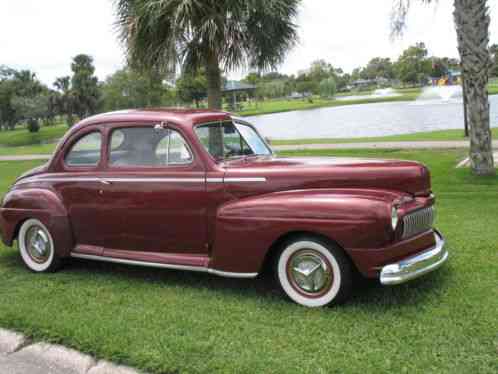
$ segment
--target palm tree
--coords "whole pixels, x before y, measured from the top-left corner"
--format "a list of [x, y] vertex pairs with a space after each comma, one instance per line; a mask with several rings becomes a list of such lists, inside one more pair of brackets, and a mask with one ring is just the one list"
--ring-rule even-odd
[[67, 118], [67, 123], [70, 128], [74, 123], [74, 104], [75, 102], [74, 93], [71, 87], [71, 77], [67, 76], [57, 78], [53, 84], [59, 92], [60, 94], [58, 98], [58, 106], [60, 112], [66, 114]]
[[[465, 88], [464, 92], [466, 104], [467, 116], [470, 127], [470, 158], [472, 171], [477, 175], [492, 175], [496, 174], [493, 157], [492, 146], [492, 138], [490, 126], [490, 113], [487, 88], [489, 72], [492, 65], [488, 47], [489, 41], [489, 30], [490, 20], [487, 0], [454, 0], [454, 16], [458, 42], [458, 48], [460, 56]], [[407, 13], [410, 5], [410, 0], [396, 0], [393, 14], [392, 27], [394, 34], [400, 34], [403, 30]], [[425, 3], [430, 3], [436, 0], [419, 0]]]
[[294, 22], [300, 0], [116, 0], [117, 10], [117, 24], [120, 31], [120, 37], [127, 49], [127, 54], [132, 66], [140, 68], [171, 72], [180, 64], [186, 72], [194, 73], [201, 68], [205, 68], [208, 84], [208, 104], [210, 108], [221, 109], [222, 71], [229, 71], [246, 66], [263, 70], [274, 67], [281, 63], [288, 50], [296, 43], [297, 37], [296, 26]]

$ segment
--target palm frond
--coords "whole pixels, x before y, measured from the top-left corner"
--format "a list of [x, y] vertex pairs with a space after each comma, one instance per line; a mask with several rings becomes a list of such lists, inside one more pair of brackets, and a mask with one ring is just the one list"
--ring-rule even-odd
[[[406, 19], [410, 8], [412, 4], [412, 0], [394, 0], [390, 16], [390, 24], [391, 34], [390, 36], [392, 40], [398, 37], [402, 36], [406, 28]], [[426, 4], [437, 2], [437, 0], [417, 0], [421, 3]]]
[[179, 63], [185, 70], [195, 70], [207, 64], [209, 56], [215, 55], [222, 69], [231, 70], [248, 65], [262, 69], [273, 68], [282, 61], [286, 53], [296, 43], [297, 35], [295, 20], [300, 0], [116, 0], [117, 18], [117, 25], [120, 38], [124, 45], [131, 65], [138, 68], [157, 69], [164, 71], [173, 71]]

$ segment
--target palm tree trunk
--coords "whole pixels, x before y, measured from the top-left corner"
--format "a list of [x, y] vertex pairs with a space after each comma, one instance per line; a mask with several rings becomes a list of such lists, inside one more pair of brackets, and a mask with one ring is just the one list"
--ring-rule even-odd
[[470, 128], [470, 158], [472, 171], [477, 175], [494, 175], [496, 171], [494, 165], [490, 124], [490, 113], [487, 88], [489, 71], [491, 64], [490, 54], [488, 50], [489, 38], [489, 29], [490, 19], [486, 0], [455, 0], [454, 4], [455, 8], [454, 16], [456, 25], [458, 40], [458, 47], [465, 79], [468, 116]]
[[[206, 75], [208, 87], [208, 109], [222, 109], [221, 84], [221, 72], [218, 59], [214, 52], [209, 54], [206, 66]], [[214, 156], [221, 159], [224, 155], [223, 136], [223, 130], [220, 122], [220, 126], [211, 126], [209, 130], [209, 152]]]
[[218, 59], [215, 53], [210, 53], [207, 60], [206, 69], [206, 75], [208, 86], [208, 107], [211, 109], [222, 109], [221, 86], [221, 72]]

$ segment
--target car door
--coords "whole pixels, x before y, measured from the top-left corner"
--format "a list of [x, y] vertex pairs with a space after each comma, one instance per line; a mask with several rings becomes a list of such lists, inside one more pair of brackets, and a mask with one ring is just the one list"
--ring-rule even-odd
[[119, 228], [113, 220], [114, 217], [108, 215], [108, 211], [103, 203], [102, 189], [104, 185], [99, 177], [102, 169], [103, 161], [103, 132], [101, 126], [91, 126], [76, 133], [63, 147], [58, 160], [56, 172], [50, 176], [54, 190], [60, 195], [68, 213], [77, 250], [83, 250], [95, 254], [101, 254], [105, 245], [117, 245], [119, 238]]
[[181, 132], [180, 128], [171, 127], [167, 128], [150, 124], [138, 125], [117, 125], [109, 129], [106, 169], [101, 176], [105, 181], [104, 200], [115, 221], [119, 221], [121, 229], [119, 246], [107, 247], [106, 255], [113, 256], [112, 249], [130, 251], [191, 254], [207, 254], [206, 241], [206, 183], [204, 166], [199, 158], [195, 156]]

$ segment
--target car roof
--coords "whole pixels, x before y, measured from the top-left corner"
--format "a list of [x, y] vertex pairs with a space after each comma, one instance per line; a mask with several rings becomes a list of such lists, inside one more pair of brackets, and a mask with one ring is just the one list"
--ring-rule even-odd
[[181, 126], [191, 126], [196, 124], [231, 119], [230, 113], [222, 111], [203, 109], [171, 108], [148, 108], [146, 109], [133, 109], [117, 111], [99, 114], [88, 118], [80, 122], [77, 127], [80, 128], [97, 123], [101, 124], [121, 122], [137, 122], [137, 126], [140, 122], [149, 121], [167, 122], [169, 121]]

